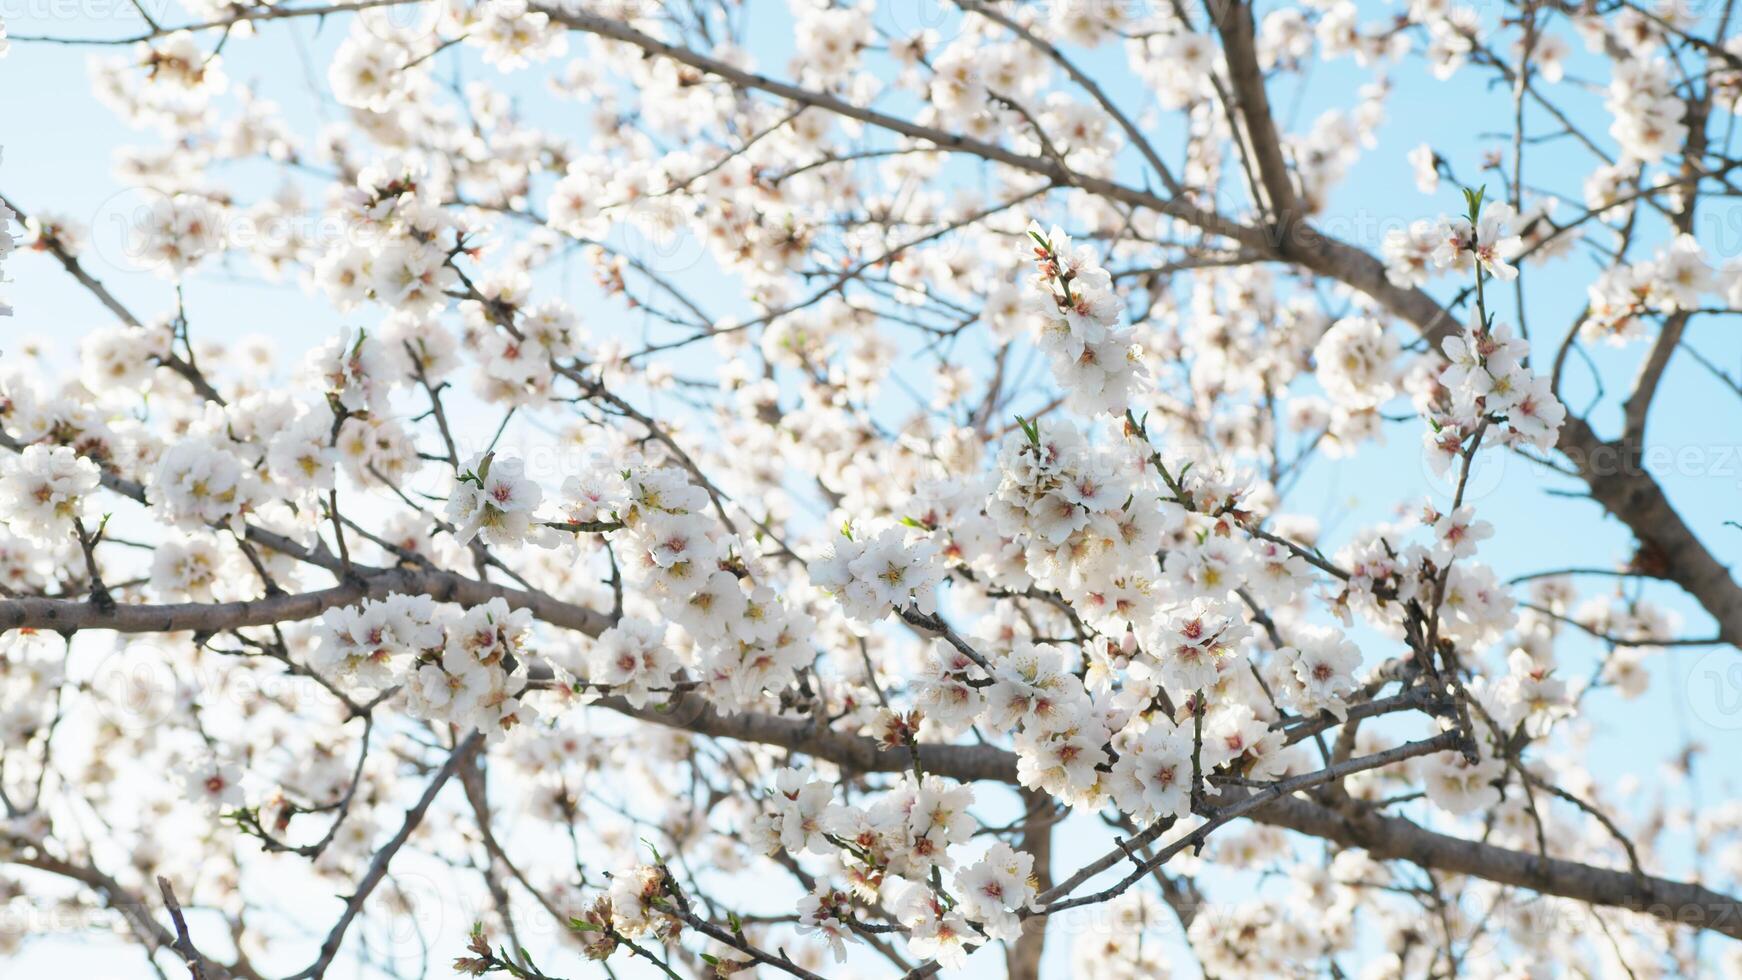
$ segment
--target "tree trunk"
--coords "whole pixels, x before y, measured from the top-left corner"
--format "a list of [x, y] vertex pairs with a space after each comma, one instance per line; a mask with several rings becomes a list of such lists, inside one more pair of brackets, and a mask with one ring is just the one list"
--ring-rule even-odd
[[[1029, 816], [1018, 848], [1034, 856], [1033, 872], [1039, 894], [1052, 886], [1051, 849], [1054, 818], [1049, 798], [1044, 794], [1025, 789], [1021, 791], [1022, 802]], [[1022, 934], [1016, 942], [1007, 946], [1006, 956], [1008, 980], [1039, 980], [1045, 944], [1046, 917], [1035, 917], [1024, 921]]]

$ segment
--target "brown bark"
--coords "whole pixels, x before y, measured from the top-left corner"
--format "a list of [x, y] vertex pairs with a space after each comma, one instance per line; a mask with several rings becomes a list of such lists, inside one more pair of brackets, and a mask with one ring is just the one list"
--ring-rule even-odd
[[[1018, 848], [1034, 857], [1033, 871], [1037, 894], [1051, 888], [1052, 831], [1056, 824], [1051, 811], [1051, 798], [1043, 793], [1024, 789], [1020, 795], [1025, 811], [1029, 815]], [[1039, 980], [1046, 939], [1047, 917], [1037, 916], [1024, 920], [1020, 937], [1006, 949], [1007, 977], [1011, 980]]]

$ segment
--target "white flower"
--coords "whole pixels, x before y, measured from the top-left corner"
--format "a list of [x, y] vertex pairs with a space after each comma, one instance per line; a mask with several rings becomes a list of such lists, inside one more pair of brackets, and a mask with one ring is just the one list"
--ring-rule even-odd
[[533, 616], [529, 609], [510, 609], [504, 599], [496, 597], [484, 604], [467, 609], [447, 630], [447, 651], [462, 653], [472, 661], [487, 666], [499, 665], [509, 658], [520, 659], [520, 648], [527, 638]]
[[1264, 779], [1279, 775], [1283, 768], [1284, 733], [1273, 729], [1246, 704], [1232, 704], [1214, 708], [1205, 719], [1200, 763], [1206, 771], [1236, 760], [1251, 779]]
[[454, 485], [443, 513], [453, 525], [456, 539], [463, 544], [479, 536], [492, 546], [510, 546], [524, 542], [532, 531], [533, 514], [542, 499], [542, 488], [524, 476], [524, 464], [518, 459], [497, 457], [493, 454], [482, 454], [469, 460]]
[[1538, 663], [1526, 650], [1516, 649], [1508, 656], [1509, 673], [1494, 685], [1493, 694], [1498, 722], [1509, 729], [1522, 723], [1527, 734], [1534, 738], [1545, 737], [1557, 721], [1572, 714], [1573, 708], [1565, 683], [1554, 677], [1551, 667]]
[[[0, 470], [0, 517], [15, 534], [46, 546], [64, 541], [74, 533], [73, 521], [91, 517], [88, 496], [99, 486], [101, 473], [95, 463], [78, 455], [70, 447], [35, 444], [27, 447]], [[93, 534], [96, 528], [87, 528]]]
[[643, 865], [613, 875], [608, 895], [612, 912], [612, 927], [624, 936], [638, 938], [652, 932], [664, 915], [652, 903], [663, 896], [664, 872], [658, 867]]
[[321, 407], [305, 413], [273, 435], [268, 443], [267, 469], [274, 483], [287, 490], [332, 490], [336, 484], [336, 463], [340, 455], [333, 444], [333, 420], [330, 412]]
[[580, 170], [571, 168], [570, 172], [556, 182], [547, 203], [548, 220], [552, 227], [575, 238], [586, 239], [602, 238], [609, 231], [609, 222], [600, 216], [599, 204], [606, 191], [592, 176]]
[[890, 909], [908, 932], [908, 945], [913, 955], [926, 959], [935, 959], [947, 969], [956, 970], [966, 965], [967, 945], [983, 943], [985, 939], [958, 909], [946, 910], [927, 885], [895, 879], [889, 889], [895, 893]]
[[1441, 231], [1434, 223], [1419, 219], [1403, 229], [1395, 228], [1387, 231], [1381, 247], [1387, 270], [1387, 278], [1395, 285], [1406, 288], [1425, 285], [1438, 268], [1435, 257], [1436, 250], [1441, 240]]
[[1121, 414], [1126, 410], [1143, 375], [1140, 350], [1133, 345], [1130, 329], [1118, 323], [1122, 302], [1113, 290], [1112, 277], [1099, 263], [1096, 255], [1088, 247], [1073, 247], [1068, 236], [1057, 225], [1045, 232], [1037, 222], [1029, 222], [1023, 243], [1033, 256], [1037, 271], [1031, 282], [1032, 309], [1044, 319], [1038, 345], [1050, 358], [1055, 376], [1073, 408], [1086, 414]]
[[214, 756], [210, 756], [189, 765], [183, 770], [187, 797], [215, 810], [242, 805], [244, 798], [241, 785], [242, 772], [239, 766]]
[[1653, 261], [1642, 272], [1649, 282], [1648, 302], [1656, 309], [1668, 311], [1684, 310], [1698, 307], [1704, 295], [1714, 288], [1715, 276], [1705, 257], [1705, 250], [1692, 235], [1681, 234], [1666, 248], [1659, 251]]
[[826, 837], [825, 814], [832, 805], [832, 787], [830, 783], [810, 778], [810, 773], [796, 768], [785, 768], [776, 773], [775, 792], [769, 795], [769, 802], [777, 817], [780, 845], [792, 854], [808, 851], [819, 855], [833, 853], [834, 847]]
[[1088, 798], [1097, 790], [1100, 776], [1098, 767], [1108, 762], [1105, 750], [1106, 733], [1097, 727], [1074, 728], [1051, 734], [1042, 729], [1025, 729], [1016, 736], [1014, 743], [1018, 761], [1017, 772], [1019, 781], [1023, 786], [1042, 790], [1070, 801]]
[[153, 552], [151, 567], [151, 587], [165, 602], [185, 601], [208, 602], [214, 598], [214, 589], [221, 581], [223, 558], [215, 539], [208, 535], [192, 535], [180, 540], [168, 540], [159, 544]]
[[974, 796], [971, 786], [953, 784], [939, 777], [926, 775], [921, 778], [919, 787], [907, 812], [904, 830], [909, 840], [928, 838], [936, 843], [939, 860], [948, 863], [943, 854], [943, 847], [966, 842], [979, 826], [969, 812]]
[[1676, 96], [1668, 64], [1663, 58], [1635, 58], [1615, 61], [1605, 107], [1614, 116], [1609, 132], [1621, 145], [1627, 158], [1648, 164], [1658, 163], [1668, 154], [1681, 149], [1686, 140], [1687, 126], [1681, 121], [1686, 113], [1686, 103]]
[[1523, 364], [1529, 352], [1529, 343], [1515, 336], [1507, 324], [1497, 324], [1490, 331], [1473, 324], [1463, 335], [1447, 338], [1442, 347], [1450, 363], [1439, 375], [1439, 382], [1451, 391], [1453, 408], [1460, 426], [1429, 435], [1429, 439], [1445, 451], [1435, 462], [1442, 473], [1464, 438], [1482, 416], [1503, 422], [1519, 436], [1545, 450], [1554, 444], [1555, 436], [1565, 417], [1565, 409], [1551, 393], [1549, 378], [1531, 373]]
[[1362, 660], [1359, 648], [1339, 630], [1305, 627], [1298, 631], [1297, 646], [1279, 651], [1293, 673], [1293, 682], [1285, 690], [1292, 702], [1302, 714], [1309, 715], [1328, 710], [1340, 718], [1346, 718], [1347, 707], [1344, 697], [1352, 692], [1355, 686], [1353, 672]]
[[1537, 374], [1520, 388], [1512, 406], [1508, 411], [1508, 424], [1526, 440], [1534, 444], [1538, 449], [1547, 450], [1555, 444], [1558, 432], [1566, 416], [1565, 406], [1551, 393], [1551, 383], [1549, 378]]
[[600, 459], [590, 459], [585, 473], [567, 477], [561, 486], [560, 505], [562, 512], [568, 521], [580, 523], [614, 520], [626, 504], [626, 488], [620, 475], [609, 472], [606, 463]]
[[432, 597], [391, 594], [381, 601], [366, 600], [358, 606], [334, 608], [323, 615], [317, 650], [310, 662], [323, 673], [377, 690], [389, 687], [395, 680], [396, 657], [440, 650], [443, 644], [445, 624]]
[[832, 593], [839, 600], [843, 613], [857, 627], [866, 627], [888, 615], [891, 610], [911, 605], [925, 613], [934, 609], [934, 591], [944, 574], [935, 561], [936, 547], [924, 539], [909, 545], [904, 528], [889, 527], [868, 538], [838, 537], [830, 553], [810, 563], [811, 583]]
[[1604, 663], [1600, 680], [1615, 688], [1622, 697], [1628, 700], [1636, 699], [1646, 691], [1650, 684], [1650, 673], [1644, 662], [1649, 650], [1636, 646], [1623, 646], [1612, 649]]
[[1442, 563], [1474, 555], [1477, 543], [1492, 536], [1494, 532], [1492, 525], [1487, 522], [1474, 519], [1474, 508], [1470, 505], [1463, 505], [1450, 512], [1438, 516], [1432, 525], [1436, 543], [1436, 552]]
[[264, 488], [255, 472], [245, 467], [234, 452], [205, 438], [193, 437], [177, 443], [164, 452], [155, 469], [148, 491], [150, 503], [170, 523], [190, 530], [220, 523], [238, 528], [243, 517], [266, 500]]
[[663, 627], [639, 618], [628, 617], [599, 635], [586, 655], [586, 679], [589, 683], [604, 686], [636, 708], [644, 707], [654, 694], [653, 688], [667, 686], [681, 665], [665, 644]]
[[958, 871], [954, 877], [954, 892], [967, 918], [980, 924], [988, 938], [1014, 941], [1021, 933], [1021, 919], [1016, 914], [1034, 898], [1035, 891], [1031, 882], [1034, 855], [1016, 851], [1002, 841], [992, 845], [981, 860]]
[[1168, 817], [1183, 818], [1190, 813], [1193, 739], [1191, 733], [1163, 721], [1152, 725], [1137, 734], [1125, 736], [1115, 743], [1120, 757], [1112, 766], [1111, 792], [1118, 808], [1145, 823]]
[[308, 354], [304, 370], [307, 377], [318, 382], [330, 398], [336, 399], [348, 412], [381, 414], [388, 409], [387, 394], [393, 380], [392, 361], [384, 355], [378, 339], [360, 332], [354, 336], [347, 327], [339, 335]]
[[925, 670], [915, 682], [914, 699], [927, 720], [953, 731], [965, 729], [973, 723], [985, 705], [985, 699], [979, 688], [969, 683], [970, 670], [975, 670], [970, 659], [948, 643], [940, 640], [935, 643], [932, 656], [927, 659]]
[[699, 642], [714, 646], [723, 643], [732, 635], [733, 626], [743, 620], [751, 605], [738, 578], [727, 570], [715, 569], [672, 612], [672, 618]]
[[168, 354], [169, 331], [121, 326], [97, 330], [85, 336], [80, 345], [81, 379], [90, 392], [100, 395], [136, 395], [148, 387], [155, 373], [156, 359]]
[[224, 213], [220, 206], [203, 197], [189, 194], [178, 194], [171, 197], [157, 197], [131, 230], [128, 257], [138, 262], [149, 265], [160, 275], [170, 278], [178, 278], [224, 246]]
[[1388, 400], [1396, 393], [1394, 363], [1400, 351], [1397, 341], [1375, 320], [1365, 317], [1350, 317], [1335, 322], [1319, 340], [1313, 355], [1318, 368], [1317, 377], [1330, 397], [1342, 405], [1353, 408], [1372, 408]]
[[1491, 807], [1500, 801], [1501, 793], [1495, 783], [1504, 774], [1505, 764], [1499, 760], [1484, 756], [1474, 765], [1470, 764], [1460, 752], [1447, 751], [1425, 758], [1421, 766], [1424, 785], [1429, 799], [1448, 813], [1461, 814]]
[[1517, 269], [1510, 263], [1523, 248], [1521, 238], [1510, 230], [1517, 216], [1510, 206], [1499, 202], [1491, 202], [1482, 207], [1477, 223], [1473, 226], [1465, 217], [1442, 219], [1440, 227], [1440, 243], [1434, 254], [1435, 263], [1443, 269], [1468, 270], [1474, 261], [1490, 274], [1506, 282], [1517, 277]]
[[1437, 167], [1437, 157], [1430, 144], [1422, 143], [1408, 153], [1408, 161], [1413, 169], [1415, 183], [1421, 194], [1432, 195], [1437, 193], [1439, 185], [1439, 175]]
[[1237, 644], [1248, 632], [1248, 628], [1235, 617], [1226, 601], [1200, 598], [1177, 611], [1161, 616], [1147, 633], [1143, 645], [1145, 651], [1159, 664], [1160, 678], [1171, 690], [1186, 693], [1213, 686], [1223, 670], [1234, 664], [1238, 655]]
[[372, 260], [373, 292], [376, 300], [397, 310], [414, 314], [432, 312], [447, 303], [446, 291], [458, 283], [458, 274], [447, 263], [447, 257], [439, 245], [405, 238], [384, 248]]
[[316, 263], [314, 277], [336, 309], [342, 312], [353, 310], [370, 296], [373, 279], [373, 254], [367, 248], [336, 246]]
[[379, 113], [389, 109], [402, 92], [410, 88], [412, 72], [405, 67], [407, 56], [403, 47], [385, 42], [369, 33], [360, 19], [357, 30], [339, 46], [328, 69], [328, 79], [334, 98], [343, 105]]
[[800, 900], [797, 907], [798, 917], [797, 929], [801, 935], [819, 937], [828, 943], [837, 964], [846, 960], [846, 942], [861, 942], [850, 926], [852, 916], [851, 899], [846, 893], [832, 889], [819, 882], [813, 890]]
[[1066, 670], [1061, 655], [1053, 649], [1023, 643], [997, 664], [993, 685], [986, 690], [988, 705], [985, 722], [1001, 730], [1011, 730], [1020, 725], [1025, 729], [1051, 733], [1065, 731], [1088, 713], [1089, 701], [1081, 682]]

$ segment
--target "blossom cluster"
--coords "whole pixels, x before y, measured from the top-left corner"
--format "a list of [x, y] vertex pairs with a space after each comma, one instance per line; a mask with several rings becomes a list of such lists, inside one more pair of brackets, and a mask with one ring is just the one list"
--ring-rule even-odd
[[1155, 505], [1158, 494], [1139, 457], [1094, 442], [1072, 423], [1051, 421], [1029, 424], [1005, 437], [996, 460], [997, 481], [984, 505], [998, 535], [1021, 546], [1023, 577], [1046, 589], [1056, 590], [1093, 621], [1109, 631], [1137, 617], [1150, 581], [1156, 574], [1154, 558], [1165, 521], [1164, 509]]
[[[685, 674], [718, 703], [750, 706], [767, 692], [781, 690], [815, 655], [810, 643], [812, 618], [783, 599], [771, 570], [750, 558], [752, 552], [709, 511], [710, 495], [677, 467], [647, 465], [619, 471], [600, 469], [568, 480], [563, 491], [565, 513], [579, 522], [601, 521], [622, 527], [609, 533], [625, 574], [657, 611], [658, 619], [629, 617], [603, 632], [589, 649], [568, 659], [563, 665], [595, 691], [614, 691], [640, 707], [658, 690], [670, 690], [677, 674]], [[688, 641], [688, 655], [680, 658], [666, 642], [666, 622], [680, 626]]]
[[[998, 841], [971, 863], [963, 863], [957, 851], [967, 846], [979, 825], [970, 813], [973, 790], [929, 775], [903, 783], [864, 807], [834, 802], [833, 785], [804, 770], [789, 768], [776, 772], [772, 790], [745, 830], [750, 840], [766, 850], [838, 856], [848, 886], [844, 891], [821, 884], [799, 904], [804, 930], [824, 935], [839, 961], [845, 959], [845, 943], [858, 940], [850, 927], [858, 909], [881, 901], [906, 928], [911, 948], [919, 955], [939, 958], [946, 965], [960, 967], [970, 946], [994, 939], [1014, 940], [1020, 932], [1020, 913], [1035, 898], [1033, 857]], [[953, 898], [947, 906], [931, 884], [942, 871], [951, 871]]]
[[1121, 304], [1109, 273], [1101, 265], [1093, 249], [1075, 244], [1057, 225], [1047, 232], [1031, 221], [1026, 233], [1033, 243], [1034, 272], [1029, 287], [1032, 307], [1041, 321], [1036, 339], [1040, 349], [1049, 356], [1055, 380], [1066, 393], [1073, 408], [1087, 415], [1102, 413], [1118, 415], [1125, 410], [1144, 376], [1141, 350], [1133, 344], [1129, 329], [1121, 325]]
[[0, 514], [12, 532], [37, 543], [51, 543], [73, 535], [74, 522], [90, 517], [93, 507], [90, 499], [100, 482], [100, 472], [94, 463], [64, 446], [32, 445], [8, 460], [0, 471]]
[[890, 611], [912, 608], [926, 614], [935, 610], [934, 590], [943, 577], [933, 547], [927, 541], [907, 542], [908, 532], [900, 527], [889, 527], [861, 540], [845, 528], [829, 553], [811, 564], [812, 583], [838, 597], [844, 615], [864, 628], [888, 615]]
[[[0, 604], [26, 627], [0, 634], [0, 858], [53, 856], [119, 904], [158, 894], [157, 875], [232, 927], [236, 955], [276, 960], [243, 925], [255, 877], [305, 860], [325, 889], [403, 913], [422, 899], [391, 884], [426, 853], [489, 893], [531, 894], [574, 951], [726, 974], [785, 965], [831, 976], [874, 954], [961, 969], [975, 947], [1033, 948], [1048, 902], [1109, 902], [1072, 955], [1082, 977], [1340, 972], [1359, 953], [1365, 976], [1525, 972], [1684, 974], [1707, 955], [1622, 908], [1594, 931], [1534, 928], [1562, 902], [1434, 863], [1458, 845], [1466, 872], [1495, 852], [1661, 874], [1665, 827], [1695, 840], [1705, 885], [1742, 873], [1742, 809], [1622, 797], [1578, 765], [1591, 704], [1644, 697], [1682, 623], [1654, 601], [1704, 541], [1655, 505], [1624, 565], [1508, 580], [1517, 515], [1473, 491], [1478, 453], [1567, 454], [1600, 425], [1575, 426], [1522, 316], [1493, 314], [1540, 264], [1587, 249], [1601, 259], [1571, 343], [1626, 343], [1742, 305], [1742, 280], [1702, 225], [1734, 162], [1716, 134], [1742, 104], [1741, 38], [1700, 39], [1686, 10], [1527, 10], [1519, 17], [1427, 0], [1369, 19], [1355, 0], [1266, 7], [1250, 26], [1095, 0], [970, 5], [926, 25], [871, 3], [788, 2], [791, 60], [767, 66], [761, 3], [689, 9], [493, 0], [321, 13], [349, 22], [311, 75], [334, 109], [314, 131], [239, 79], [250, 37], [300, 12], [191, 0], [192, 28], [153, 32], [90, 65], [98, 97], [150, 143], [117, 151], [116, 178], [142, 192], [123, 255], [171, 280], [139, 318], [93, 278], [100, 231], [39, 210], [20, 241], [118, 315], [80, 340], [75, 370], [49, 378], [50, 343], [9, 344], [0, 376]], [[1375, 256], [1336, 236], [1348, 182], [1388, 134], [1411, 59], [1434, 81], [1480, 74], [1514, 102], [1515, 143], [1483, 160], [1451, 140], [1394, 157], [1427, 195], [1475, 168], [1507, 179], [1508, 198], [1390, 231]], [[217, 341], [208, 298], [242, 267], [332, 310], [307, 357], [282, 359], [269, 341]], [[1322, 465], [1362, 453], [1414, 419], [1450, 505]], [[1124, 891], [1051, 878], [1078, 848], [1034, 846], [1103, 822]], [[1324, 60], [1360, 86], [1297, 122], [1278, 95]], [[480, 925], [460, 972], [539, 972], [519, 949], [499, 971]], [[1218, 815], [1314, 773], [1322, 782], [1224, 827]], [[1534, 162], [1547, 142], [1594, 161], [1571, 175]], [[1371, 829], [1438, 844], [1385, 860]], [[105, 652], [103, 626], [173, 626]], [[1331, 854], [1278, 827], [1334, 823]], [[263, 195], [235, 176], [265, 167], [288, 178]], [[1697, 582], [1723, 633], [1725, 582]], [[117, 759], [173, 778], [134, 790]], [[1229, 876], [1265, 883], [1238, 902], [1221, 902]], [[441, 757], [476, 730], [489, 755]], [[143, 708], [109, 683], [146, 678]], [[1418, 476], [1415, 428], [1395, 452]], [[259, 623], [280, 607], [320, 621]], [[1161, 875], [1132, 866], [1170, 851]], [[1562, 117], [1564, 91], [1593, 95]]]
[[527, 684], [531, 615], [527, 609], [512, 610], [500, 597], [470, 609], [439, 603], [428, 596], [393, 595], [331, 610], [322, 617], [318, 644], [310, 665], [338, 681], [380, 693], [398, 687], [407, 711], [416, 717], [442, 721], [498, 739], [513, 727], [536, 719], [539, 711], [521, 698]]
[[1731, 265], [1723, 278], [1713, 270], [1704, 248], [1692, 235], [1682, 234], [1657, 252], [1653, 258], [1627, 264], [1617, 264], [1602, 271], [1588, 289], [1589, 309], [1579, 328], [1583, 337], [1620, 346], [1646, 335], [1649, 314], [1665, 315], [1698, 308], [1706, 297], [1717, 291], [1731, 307], [1742, 305], [1742, 266]]
[[1382, 248], [1390, 281], [1401, 286], [1425, 285], [1434, 275], [1450, 272], [1465, 273], [1478, 266], [1485, 273], [1505, 281], [1515, 279], [1518, 273], [1515, 263], [1525, 251], [1525, 241], [1516, 229], [1522, 226], [1520, 215], [1504, 202], [1484, 203], [1477, 218], [1440, 216], [1436, 221], [1418, 221], [1403, 229], [1393, 229], [1387, 232]]
[[1507, 434], [1544, 451], [1552, 446], [1567, 413], [1552, 391], [1549, 378], [1532, 372], [1528, 364], [1529, 343], [1514, 334], [1506, 324], [1488, 326], [1472, 323], [1462, 336], [1447, 337], [1442, 347], [1449, 363], [1437, 380], [1450, 394], [1450, 411], [1429, 413], [1433, 430], [1425, 435], [1429, 462], [1443, 475], [1460, 451], [1461, 442], [1485, 419], [1501, 421]]

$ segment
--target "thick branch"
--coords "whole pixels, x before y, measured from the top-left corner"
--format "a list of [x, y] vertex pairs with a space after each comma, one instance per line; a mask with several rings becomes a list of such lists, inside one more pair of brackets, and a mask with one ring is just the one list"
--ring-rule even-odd
[[1252, 6], [1240, 0], [1210, 0], [1207, 6], [1223, 43], [1234, 102], [1252, 149], [1274, 222], [1285, 232], [1298, 217], [1295, 196], [1256, 53]]
[[1517, 886], [1593, 904], [1626, 908], [1692, 927], [1713, 930], [1742, 940], [1742, 902], [1697, 885], [1587, 865], [1484, 844], [1427, 830], [1407, 820], [1365, 812], [1339, 812], [1296, 797], [1285, 797], [1269, 805], [1254, 818], [1270, 824], [1365, 850], [1376, 859], [1404, 859], [1422, 867], [1465, 874], [1501, 884]]
[[1265, 233], [1197, 207], [1183, 199], [1169, 199], [1067, 169], [1055, 160], [1024, 155], [1005, 148], [896, 117], [826, 94], [750, 72], [683, 47], [666, 42], [610, 18], [582, 12], [535, 5], [555, 22], [576, 30], [633, 45], [652, 55], [665, 57], [707, 73], [738, 87], [760, 91], [936, 145], [943, 150], [966, 153], [1047, 177], [1063, 186], [1074, 186], [1107, 198], [1177, 217], [1207, 231], [1256, 247], [1265, 246]]
[[[686, 693], [667, 705], [635, 708], [616, 696], [601, 699], [595, 704], [637, 719], [710, 736], [780, 746], [829, 761], [854, 773], [909, 771], [914, 757], [906, 750], [885, 750], [872, 738], [835, 731], [816, 722], [754, 713], [722, 714], [702, 696]], [[1015, 755], [990, 745], [969, 746], [924, 744], [919, 746], [919, 763], [922, 770], [966, 781], [1016, 782]]]
[[1653, 572], [1674, 581], [1696, 599], [1717, 622], [1717, 636], [1725, 643], [1742, 647], [1742, 593], [1727, 567], [1720, 563], [1681, 518], [1655, 479], [1645, 470], [1641, 456], [1622, 444], [1603, 442], [1583, 419], [1568, 417], [1560, 431], [1559, 446], [1587, 482], [1592, 497], [1610, 514], [1627, 524], [1638, 539], [1641, 553], [1649, 556]]
[[594, 635], [609, 627], [609, 617], [584, 606], [564, 602], [546, 594], [507, 587], [440, 570], [353, 568], [358, 578], [352, 582], [317, 591], [222, 603], [119, 604], [107, 609], [84, 599], [26, 598], [0, 600], [0, 629], [32, 629], [68, 633], [81, 630], [110, 630], [121, 633], [163, 633], [187, 631], [209, 635], [238, 628], [312, 619], [333, 608], [354, 604], [366, 598], [380, 599], [391, 593], [434, 596], [435, 600], [469, 606], [481, 605], [494, 598], [503, 598], [513, 609], [529, 608], [540, 621]]
[[[1695, 885], [1544, 857], [1430, 831], [1404, 819], [1365, 814], [1346, 815], [1290, 794], [1245, 813], [1250, 819], [1370, 851], [1378, 859], [1404, 859], [1427, 869], [1452, 871], [1592, 904], [1629, 908], [1675, 922], [1742, 938], [1742, 901]], [[909, 770], [912, 758], [904, 752], [883, 751], [874, 739], [819, 728], [813, 723], [756, 714], [721, 715], [695, 695], [687, 695], [670, 710], [632, 709], [612, 698], [599, 703], [629, 716], [701, 734], [777, 745], [860, 772], [893, 772]], [[959, 780], [1017, 783], [1015, 754], [991, 746], [922, 744], [919, 749], [923, 770]]]

